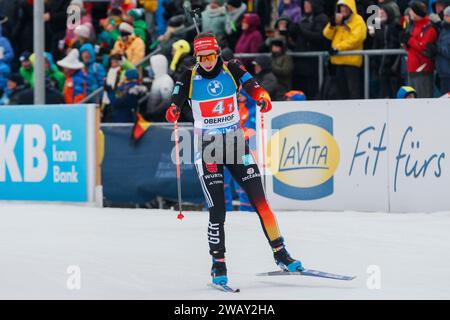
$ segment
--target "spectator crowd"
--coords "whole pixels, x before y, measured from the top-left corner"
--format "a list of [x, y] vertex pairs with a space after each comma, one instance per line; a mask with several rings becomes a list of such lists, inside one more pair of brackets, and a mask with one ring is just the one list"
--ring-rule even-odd
[[[193, 67], [196, 63], [192, 56], [192, 43], [196, 33], [195, 19], [201, 31], [214, 33], [219, 42], [223, 59], [228, 60], [238, 58], [271, 95], [273, 100], [358, 99], [363, 97], [363, 55], [344, 53], [348, 51], [378, 49], [404, 49], [407, 54], [375, 55], [370, 57], [370, 98], [435, 97], [450, 93], [450, 0], [189, 0], [114, 0], [103, 2], [94, 2], [79, 0], [45, 0], [45, 40], [46, 103], [69, 104], [85, 101], [100, 103], [103, 111], [102, 120], [112, 122], [133, 122], [137, 111], [150, 121], [163, 121], [175, 83], [185, 71]], [[33, 104], [34, 70], [35, 58], [33, 52], [33, 0], [0, 0], [0, 105]], [[324, 62], [324, 82], [319, 86], [319, 57], [313, 55], [303, 56], [295, 53], [327, 52]], [[249, 111], [255, 103], [242, 91], [238, 101]], [[71, 16], [74, 12], [79, 15], [73, 24]], [[143, 59], [151, 53], [151, 59]], [[254, 54], [243, 57], [238, 54]]]

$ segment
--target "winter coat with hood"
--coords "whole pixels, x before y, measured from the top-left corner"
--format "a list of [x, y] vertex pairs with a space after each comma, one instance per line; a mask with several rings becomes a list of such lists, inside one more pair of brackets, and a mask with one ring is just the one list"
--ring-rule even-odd
[[30, 87], [34, 87], [34, 68], [33, 66], [29, 69], [25, 69], [24, 67], [20, 67], [19, 72], [19, 73], [24, 80], [26, 84], [30, 86]]
[[273, 100], [276, 100], [278, 92], [278, 82], [276, 77], [272, 71], [271, 59], [267, 56], [260, 56], [256, 61], [261, 68], [261, 72], [255, 75], [255, 78], [260, 85], [267, 91]]
[[[304, 16], [299, 24], [293, 25], [290, 29], [290, 33], [296, 43], [294, 51], [300, 52], [317, 51], [327, 51], [330, 46], [330, 42], [323, 36], [322, 32], [329, 20], [327, 15], [324, 12], [323, 4], [322, 0], [309, 0], [312, 7], [312, 13], [308, 15], [304, 12]], [[318, 66], [318, 58], [302, 58], [295, 60], [295, 74], [306, 76], [309, 76], [317, 74]]]
[[[55, 84], [55, 88], [57, 88], [61, 92], [63, 91], [65, 82], [66, 80], [65, 75], [61, 72], [57, 66], [54, 61], [53, 55], [48, 52], [44, 52], [44, 57], [47, 61], [50, 67], [46, 71], [46, 76], [51, 82]], [[21, 74], [24, 78], [31, 88], [34, 88], [34, 74], [35, 56], [36, 55], [32, 54], [29, 59], [33, 66], [32, 69], [27, 71], [21, 68]], [[29, 77], [30, 75], [31, 73], [31, 77]]]
[[[52, 54], [49, 52], [44, 52], [44, 57], [47, 61], [49, 66], [47, 70], [45, 70], [45, 78], [55, 85], [53, 86], [61, 92], [64, 90], [64, 84], [66, 81], [66, 76], [61, 72], [56, 64]], [[30, 70], [26, 70], [22, 68], [20, 69], [20, 73], [25, 80], [28, 85], [32, 88], [34, 88], [34, 66], [36, 57], [33, 53], [30, 57], [30, 61], [33, 66]]]
[[[332, 26], [329, 22], [323, 31], [323, 35], [328, 39], [331, 40], [331, 47], [339, 51], [354, 50], [362, 50], [364, 41], [366, 39], [367, 31], [366, 25], [362, 17], [357, 13], [355, 0], [339, 0], [337, 5], [347, 5], [350, 9], [352, 13], [347, 19], [343, 20], [341, 25]], [[331, 64], [338, 65], [343, 65], [361, 67], [363, 62], [363, 57], [359, 55], [333, 55], [331, 58]]]
[[211, 32], [215, 35], [218, 40], [221, 40], [225, 36], [226, 14], [226, 9], [223, 5], [213, 9], [209, 4], [201, 15], [202, 32]]
[[63, 95], [66, 104], [76, 104], [81, 102], [87, 95], [86, 75], [83, 70], [78, 70], [70, 75], [66, 75], [66, 81], [64, 86]]
[[[392, 6], [382, 5], [383, 10], [387, 13], [387, 20], [380, 23], [380, 28], [375, 29], [375, 33], [373, 36], [372, 49], [398, 49], [400, 46], [399, 34], [400, 36], [401, 27], [397, 21], [395, 13]], [[374, 73], [380, 76], [383, 75], [395, 75], [400, 72], [399, 67], [400, 66], [399, 62], [400, 56], [390, 55], [385, 55], [381, 56], [375, 56], [370, 59], [371, 67]]]
[[87, 86], [87, 94], [90, 94], [99, 88], [104, 86], [105, 81], [106, 73], [105, 69], [102, 64], [96, 62], [96, 55], [95, 50], [92, 44], [88, 43], [83, 45], [80, 49], [80, 57], [84, 52], [88, 52], [90, 56], [90, 60], [85, 66]]
[[384, 8], [389, 8], [386, 10], [390, 10], [393, 14], [392, 22], [399, 23], [400, 23], [401, 14], [400, 9], [398, 5], [396, 0], [384, 0], [384, 2], [379, 4]]
[[235, 48], [235, 53], [257, 53], [260, 46], [263, 42], [263, 38], [259, 30], [260, 20], [259, 16], [253, 13], [248, 13], [244, 15], [244, 19], [248, 22], [249, 26], [247, 30], [243, 30], [242, 34], [240, 36]]
[[142, 39], [134, 35], [128, 37], [126, 43], [120, 38], [117, 40], [111, 53], [112, 54], [121, 54], [125, 55], [130, 62], [134, 65], [137, 65], [145, 56], [145, 50], [146, 52], [145, 44]]
[[272, 53], [272, 60], [271, 67], [272, 65], [272, 70], [278, 81], [281, 90], [281, 94], [283, 94], [291, 89], [292, 85], [292, 78], [294, 66], [292, 57], [286, 54], [286, 46], [285, 42], [281, 39], [274, 39], [272, 43], [277, 43], [282, 46], [282, 52], [275, 54]]
[[439, 75], [442, 77], [450, 78], [450, 23], [443, 22], [441, 30], [437, 43], [436, 69]]
[[0, 90], [3, 91], [6, 89], [7, 85], [7, 80], [11, 72], [11, 69], [8, 64], [5, 63], [0, 61]]
[[291, 0], [291, 4], [289, 5], [285, 5], [283, 1], [280, 1], [278, 9], [278, 12], [279, 16], [287, 16], [294, 23], [299, 23], [302, 16], [302, 13], [301, 4], [299, 0]]
[[63, 72], [61, 72], [57, 66], [54, 61], [53, 56], [51, 53], [45, 52], [44, 55], [47, 61], [48, 61], [49, 67], [46, 71], [46, 77], [50, 79], [55, 85], [54, 87], [61, 92], [63, 91], [66, 79]]
[[[276, 20], [274, 25], [275, 33], [274, 38], [282, 38], [285, 42], [288, 49], [295, 50], [296, 45], [295, 41], [295, 37], [294, 37], [292, 32], [293, 28], [298, 24], [293, 23], [291, 19], [287, 16], [283, 15]], [[267, 38], [265, 41], [265, 45], [269, 50], [270, 53], [270, 43], [273, 38], [271, 39]], [[281, 30], [280, 27], [282, 21], [286, 22], [286, 30]]]
[[434, 44], [436, 43], [438, 35], [437, 30], [432, 25], [428, 16], [414, 22], [410, 32], [410, 36], [406, 46], [408, 54], [407, 57], [407, 73], [422, 72], [434, 72], [435, 66], [435, 59], [432, 57], [428, 57], [423, 54], [429, 43]]
[[33, 52], [33, 23], [29, 23], [33, 20], [33, 4], [25, 0], [11, 1], [6, 0], [2, 2], [8, 3], [12, 3], [16, 2], [18, 7], [17, 16], [11, 20], [11, 16], [8, 22], [10, 26], [11, 31], [10, 38], [12, 41], [12, 45], [14, 46], [15, 52], [19, 54], [25, 51]]
[[133, 22], [133, 26], [135, 35], [142, 39], [144, 42], [145, 44], [147, 41], [147, 31], [148, 27], [146, 22], [145, 21], [141, 19], [138, 19]]
[[14, 58], [14, 51], [9, 40], [5, 37], [3, 35], [3, 28], [0, 24], [0, 50], [3, 50], [3, 54], [0, 58], [0, 62], [7, 63], [5, 64], [10, 64]]
[[151, 67], [154, 73], [154, 80], [153, 80], [150, 92], [150, 96], [148, 101], [147, 110], [150, 111], [156, 106], [160, 104], [164, 100], [170, 98], [174, 87], [174, 82], [172, 78], [168, 75], [168, 59], [163, 55], [159, 54], [151, 57], [150, 62]]
[[173, 44], [179, 40], [185, 40], [189, 42], [188, 37], [188, 33], [187, 31], [188, 27], [186, 19], [184, 15], [180, 15], [171, 18], [168, 23], [169, 24], [164, 35], [160, 36], [158, 40], [159, 40], [161, 49], [161, 53], [165, 55], [168, 60], [172, 59], [171, 58], [172, 52], [172, 48]]
[[239, 38], [242, 33], [241, 25], [243, 17], [247, 10], [247, 5], [243, 2], [240, 7], [235, 9], [235, 11], [227, 13], [225, 29], [228, 47], [235, 48], [237, 42]]
[[[64, 84], [66, 81], [66, 76], [60, 71], [53, 58], [53, 55], [49, 52], [44, 52], [44, 57], [47, 61], [49, 66], [47, 70], [45, 70], [45, 77], [50, 80], [50, 82], [55, 84], [54, 88], [57, 88], [61, 93], [64, 89]], [[30, 61], [33, 65], [32, 73], [33, 77], [29, 81], [30, 86], [34, 89], [34, 65], [36, 57], [33, 53], [30, 57]]]
[[66, 29], [67, 21], [67, 9], [70, 4], [71, 0], [47, 0], [45, 7], [45, 12], [48, 12], [50, 15], [50, 19], [48, 23], [49, 31], [53, 34], [64, 34]]
[[19, 9], [22, 4], [27, 2], [20, 0], [12, 1], [10, 0], [0, 0], [0, 14], [8, 18], [8, 21], [3, 24], [4, 28], [4, 35], [12, 40], [13, 34], [13, 30], [17, 24], [20, 16]]

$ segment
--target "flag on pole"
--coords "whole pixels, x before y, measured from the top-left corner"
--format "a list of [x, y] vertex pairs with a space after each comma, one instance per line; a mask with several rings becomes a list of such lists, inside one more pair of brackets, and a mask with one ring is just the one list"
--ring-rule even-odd
[[147, 131], [151, 125], [151, 122], [145, 120], [143, 116], [138, 112], [136, 112], [136, 120], [132, 130], [132, 138], [134, 142], [138, 142], [143, 136]]

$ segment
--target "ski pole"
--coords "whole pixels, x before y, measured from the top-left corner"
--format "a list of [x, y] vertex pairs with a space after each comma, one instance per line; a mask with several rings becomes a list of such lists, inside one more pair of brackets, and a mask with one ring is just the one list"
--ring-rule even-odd
[[190, 13], [193, 20], [194, 24], [197, 34], [200, 34], [200, 30], [198, 24], [197, 25], [196, 15], [198, 14], [199, 10], [200, 9], [193, 9], [195, 10], [191, 10]]
[[179, 144], [178, 125], [178, 121], [175, 121], [174, 124], [175, 141], [176, 155], [176, 167], [177, 185], [178, 199], [179, 209], [179, 213], [177, 217], [180, 221], [181, 220], [185, 217], [182, 213], [182, 208], [181, 187], [181, 174], [180, 165], [179, 148]]
[[262, 112], [261, 111], [264, 107], [263, 105], [260, 111], [261, 117], [261, 135], [262, 153], [262, 157], [263, 177], [264, 191], [266, 188], [266, 168], [265, 149], [265, 132], [264, 117], [264, 113]]

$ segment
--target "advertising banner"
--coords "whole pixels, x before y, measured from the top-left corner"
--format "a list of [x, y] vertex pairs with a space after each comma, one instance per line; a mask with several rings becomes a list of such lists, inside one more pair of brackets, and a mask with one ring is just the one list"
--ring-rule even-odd
[[37, 106], [6, 106], [0, 107], [0, 200], [27, 201], [87, 202], [93, 201], [95, 184], [95, 138], [93, 134], [95, 125], [94, 106], [90, 105]]
[[265, 132], [267, 168], [266, 175], [266, 190], [271, 204], [274, 209], [296, 210], [300, 209], [317, 210], [344, 210], [348, 209], [382, 211], [388, 210], [386, 185], [388, 181], [387, 171], [382, 169], [387, 167], [387, 156], [381, 157], [377, 151], [381, 134], [385, 131], [385, 123], [387, 108], [385, 101], [376, 101], [370, 110], [362, 107], [360, 102], [350, 104], [344, 101], [292, 102], [275, 103], [271, 113], [265, 114]]
[[405, 100], [398, 101], [390, 104], [389, 115], [389, 163], [390, 179], [389, 183], [390, 195], [390, 210], [396, 212], [428, 212], [450, 210], [450, 128], [449, 124], [450, 114], [450, 104], [448, 99], [420, 99], [413, 102]]
[[[372, 100], [285, 102], [275, 103], [271, 112], [264, 115], [264, 131], [258, 130], [259, 147], [264, 140], [265, 148], [258, 147], [260, 153], [264, 151], [266, 158], [266, 192], [274, 210], [340, 210], [414, 212], [450, 209], [450, 199], [444, 195], [450, 186], [450, 177], [446, 169], [446, 154], [450, 152], [449, 130], [446, 121], [450, 115], [450, 108], [439, 99], [385, 100]], [[258, 117], [258, 129], [261, 124], [260, 114]]]

